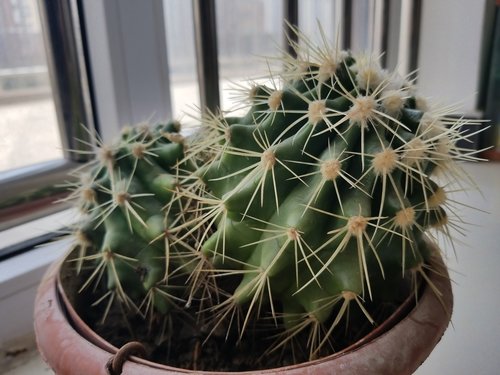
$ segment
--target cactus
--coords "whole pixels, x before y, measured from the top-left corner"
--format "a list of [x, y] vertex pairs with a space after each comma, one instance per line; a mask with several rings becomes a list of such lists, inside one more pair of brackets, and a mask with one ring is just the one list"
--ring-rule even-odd
[[257, 327], [270, 327], [266, 350], [270, 352], [299, 345], [306, 358], [315, 358], [336, 349], [347, 328], [376, 324], [379, 307], [396, 303], [418, 288], [419, 280], [428, 280], [430, 251], [426, 241], [437, 241], [440, 234], [451, 239], [449, 228], [460, 223], [447, 196], [447, 188], [464, 177], [456, 161], [476, 159], [473, 153], [461, 149], [456, 142], [468, 138], [460, 132], [461, 125], [478, 123], [467, 119], [452, 120], [442, 111], [431, 109], [409, 80], [382, 69], [377, 57], [338, 50], [327, 42], [318, 47], [299, 32], [300, 42], [295, 45], [297, 57], [285, 56], [283, 72], [273, 75], [268, 85], [253, 84], [244, 98], [249, 110], [242, 117], [229, 114], [205, 114], [197, 131], [182, 137], [179, 122], [124, 129], [117, 143], [99, 148], [96, 159], [78, 173], [80, 180], [72, 195], [83, 214], [74, 232], [77, 270], [86, 274], [80, 290], [95, 289], [103, 293], [94, 298], [106, 315], [113, 306], [150, 319], [150, 324], [189, 312], [206, 336], [219, 335], [241, 342]]

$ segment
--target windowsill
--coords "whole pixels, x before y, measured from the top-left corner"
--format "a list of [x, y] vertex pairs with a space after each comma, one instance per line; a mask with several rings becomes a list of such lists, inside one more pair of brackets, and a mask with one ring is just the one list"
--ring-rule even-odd
[[[0, 304], [3, 304], [3, 300], [38, 283], [48, 265], [63, 254], [64, 248], [67, 248], [68, 239], [63, 239], [56, 242], [45, 244], [17, 255], [11, 257], [0, 262]], [[6, 248], [25, 241], [37, 236], [56, 232], [71, 223], [75, 220], [75, 210], [65, 210], [54, 214], [50, 215], [0, 232], [0, 248]], [[5, 337], [0, 335], [2, 339]]]
[[35, 347], [35, 341], [32, 323], [33, 321], [34, 302], [39, 283], [49, 265], [64, 254], [71, 240], [68, 238], [44, 245], [40, 247], [0, 262], [0, 319], [2, 323], [0, 327], [0, 369], [6, 370], [16, 365], [24, 356], [19, 356], [15, 353], [23, 354], [31, 352]]
[[[69, 180], [68, 173], [82, 164], [62, 159], [56, 160], [7, 171], [0, 172], [0, 213], [1, 217], [0, 228], [3, 231], [10, 228], [15, 228], [25, 222], [31, 222], [41, 217], [45, 217], [66, 207], [63, 203], [54, 203], [59, 199], [63, 198], [70, 191], [57, 186]], [[0, 232], [0, 249], [6, 246], [3, 241], [2, 232]]]
[[7, 248], [26, 241], [34, 237], [41, 236], [50, 233], [57, 233], [62, 228], [66, 227], [75, 221], [76, 214], [73, 209], [68, 209], [24, 223], [2, 231], [0, 231], [0, 249]]
[[[25, 252], [0, 261], [0, 322], [0, 365], [0, 369], [7, 369], [20, 359], [8, 353], [22, 353], [30, 351], [35, 347], [32, 322], [35, 295], [40, 281], [50, 264], [63, 255], [69, 247], [70, 237], [53, 242], [49, 242]], [[61, 212], [27, 223], [0, 232], [0, 247], [4, 248], [27, 240], [35, 236], [56, 232], [73, 221], [76, 217], [74, 210], [66, 210]]]
[[41, 278], [49, 265], [64, 254], [71, 240], [68, 238], [44, 245], [24, 253], [5, 260], [0, 263], [0, 305], [3, 304], [3, 300], [23, 290], [39, 283]]

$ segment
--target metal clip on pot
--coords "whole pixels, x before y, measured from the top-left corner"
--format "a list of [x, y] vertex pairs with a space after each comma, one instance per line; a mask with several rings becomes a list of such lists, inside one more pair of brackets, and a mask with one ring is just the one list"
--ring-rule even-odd
[[120, 348], [116, 354], [109, 359], [106, 365], [107, 374], [112, 375], [121, 375], [124, 363], [128, 360], [131, 355], [137, 356], [143, 358], [147, 358], [147, 353], [145, 347], [139, 342], [135, 341], [131, 341]]

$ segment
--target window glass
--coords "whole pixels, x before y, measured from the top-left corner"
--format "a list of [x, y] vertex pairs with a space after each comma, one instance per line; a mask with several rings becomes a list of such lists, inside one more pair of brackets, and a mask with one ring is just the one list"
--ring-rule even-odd
[[321, 33], [318, 25], [319, 23], [327, 39], [331, 42], [338, 42], [339, 48], [342, 45], [341, 40], [342, 24], [341, 26], [342, 10], [341, 5], [342, 1], [336, 0], [309, 0], [307, 1], [299, 1], [299, 24], [300, 30], [317, 43], [322, 44], [323, 42]]
[[179, 119], [184, 119], [187, 124], [194, 121], [188, 117], [184, 116], [185, 113], [195, 113], [200, 104], [198, 78], [196, 70], [196, 56], [194, 40], [194, 31], [192, 1], [178, 0], [164, 0], [165, 27], [167, 36], [167, 50], [170, 78], [172, 109], [174, 118]]
[[356, 52], [367, 51], [373, 50], [374, 22], [374, 18], [375, 4], [381, 0], [368, 1], [370, 0], [359, 0], [352, 3], [351, 49]]
[[2, 152], [0, 159], [0, 172], [12, 169], [63, 157], [61, 141], [54, 104], [51, 91], [43, 38], [37, 5], [35, 0], [7, 0], [0, 2], [0, 145]]
[[222, 106], [225, 111], [237, 107], [239, 96], [227, 89], [231, 87], [235, 87], [241, 85], [245, 81], [263, 76], [268, 69], [263, 57], [278, 56], [278, 48], [282, 48], [283, 40], [283, 0], [216, 0], [216, 8], [219, 61], [219, 70]]

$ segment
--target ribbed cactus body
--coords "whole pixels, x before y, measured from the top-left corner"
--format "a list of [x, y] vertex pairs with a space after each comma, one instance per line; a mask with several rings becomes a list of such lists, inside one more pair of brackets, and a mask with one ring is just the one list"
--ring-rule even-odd
[[[87, 282], [105, 282], [108, 289], [127, 305], [134, 304], [146, 297], [169, 287], [167, 269], [167, 264], [171, 263], [171, 269], [183, 263], [176, 260], [172, 249], [172, 259], [166, 259], [166, 245], [163, 240], [170, 224], [176, 221], [175, 215], [180, 210], [173, 207], [170, 213], [165, 210], [166, 204], [172, 201], [178, 181], [177, 171], [178, 163], [183, 157], [184, 148], [177, 123], [173, 122], [153, 128], [145, 127], [125, 128], [120, 139], [111, 146], [102, 147], [98, 159], [90, 165], [84, 176], [87, 181], [76, 190], [79, 200], [79, 206], [86, 215], [87, 220], [82, 221], [76, 231], [78, 233], [76, 245], [88, 253], [87, 258], [94, 263], [95, 269]], [[156, 297], [154, 303], [157, 308], [165, 314], [169, 307], [167, 295], [160, 292]]]
[[468, 159], [454, 143], [463, 137], [458, 128], [464, 121], [452, 121], [440, 113], [428, 110], [410, 82], [382, 69], [374, 57], [338, 51], [329, 47], [315, 48], [306, 40], [306, 51], [298, 49], [298, 58], [285, 58], [286, 72], [273, 79], [274, 85], [254, 85], [248, 92], [249, 110], [242, 116], [205, 116], [197, 133], [183, 138], [177, 123], [125, 129], [117, 144], [103, 148], [77, 191], [86, 219], [77, 230], [80, 261], [93, 262], [94, 268], [84, 286], [104, 281], [109, 291], [108, 297], [158, 316], [199, 304], [198, 318], [218, 327], [236, 325], [243, 332], [251, 320], [270, 317], [285, 337], [310, 330], [309, 350], [312, 358], [332, 340], [334, 329], [352, 316], [362, 315], [367, 322], [375, 323], [369, 306], [396, 300], [415, 286], [419, 275], [423, 275], [430, 255], [424, 238], [431, 228], [447, 234], [446, 193], [431, 174], [439, 170], [454, 181], [458, 175], [453, 163], [455, 159]]

